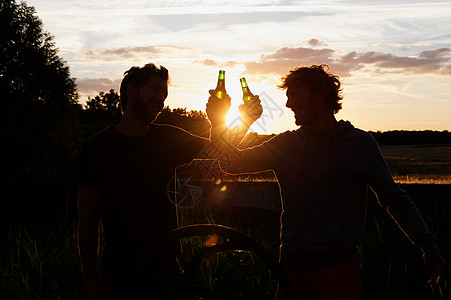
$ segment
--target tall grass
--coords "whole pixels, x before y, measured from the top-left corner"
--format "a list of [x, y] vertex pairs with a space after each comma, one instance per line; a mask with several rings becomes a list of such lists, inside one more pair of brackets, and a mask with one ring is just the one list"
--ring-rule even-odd
[[[0, 242], [0, 299], [81, 299], [82, 280], [76, 239], [77, 231], [75, 219], [62, 219], [50, 228], [28, 227], [19, 226], [3, 232]], [[377, 299], [450, 300], [451, 287], [449, 282], [434, 291], [426, 287], [427, 279], [420, 252], [389, 219], [379, 220], [369, 218], [365, 227], [362, 240], [358, 251], [367, 300]], [[250, 299], [273, 299], [277, 282], [267, 267], [255, 255], [244, 252], [227, 252], [215, 256], [201, 264], [195, 274], [195, 284], [220, 295], [235, 296], [240, 295]], [[182, 225], [196, 224], [200, 223], [221, 224], [236, 228], [257, 240], [277, 258], [279, 239], [279, 213], [254, 209], [234, 210], [196, 214], [185, 211], [180, 216]], [[208, 237], [190, 237], [182, 240], [183, 254], [180, 259], [182, 266], [186, 267], [190, 260], [204, 244]], [[444, 256], [449, 262], [451, 250], [451, 234], [449, 226], [437, 224], [429, 224], [439, 239]]]
[[[447, 282], [437, 290], [433, 290], [427, 287], [427, 273], [423, 263], [421, 251], [411, 243], [392, 220], [387, 218], [382, 220], [377, 220], [373, 218], [367, 221], [358, 251], [367, 300], [376, 299], [447, 299], [451, 299], [451, 290]], [[430, 224], [431, 229], [438, 237], [441, 244], [441, 249], [445, 257], [450, 253], [451, 247], [450, 239], [451, 233], [445, 225], [436, 225]], [[446, 229], [440, 233], [440, 229]]]
[[67, 220], [60, 220], [52, 228], [26, 227], [22, 226], [12, 227], [1, 235], [0, 260], [0, 299], [80, 299], [81, 274], [77, 248], [77, 242], [74, 222]]

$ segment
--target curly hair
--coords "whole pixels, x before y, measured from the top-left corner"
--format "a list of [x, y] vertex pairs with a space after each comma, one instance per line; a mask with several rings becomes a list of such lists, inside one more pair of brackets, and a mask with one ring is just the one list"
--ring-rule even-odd
[[330, 67], [322, 63], [321, 65], [313, 65], [309, 67], [300, 67], [290, 70], [290, 72], [282, 78], [282, 82], [277, 87], [284, 89], [300, 84], [305, 84], [314, 95], [318, 93], [326, 93], [326, 105], [334, 114], [338, 113], [342, 108], [341, 102], [343, 99], [341, 85], [339, 77], [328, 72]]
[[134, 66], [128, 70], [124, 72], [124, 77], [121, 83], [120, 90], [120, 100], [121, 108], [122, 112], [125, 112], [125, 109], [128, 102], [127, 88], [128, 84], [133, 83], [136, 87], [140, 88], [148, 83], [148, 82], [152, 76], [156, 76], [161, 79], [169, 83], [169, 77], [168, 70], [164, 67], [160, 65], [159, 67], [152, 63], [148, 63], [142, 67], [138, 67]]

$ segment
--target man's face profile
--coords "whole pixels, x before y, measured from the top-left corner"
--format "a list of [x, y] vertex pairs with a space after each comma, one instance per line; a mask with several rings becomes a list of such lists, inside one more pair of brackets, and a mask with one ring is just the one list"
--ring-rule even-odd
[[303, 125], [307, 125], [311, 124], [317, 120], [319, 116], [319, 108], [320, 102], [316, 100], [314, 96], [311, 92], [309, 88], [304, 84], [295, 84], [295, 85], [288, 87], [286, 92], [287, 100], [286, 107], [291, 109], [294, 113], [295, 120], [295, 124], [299, 126]]

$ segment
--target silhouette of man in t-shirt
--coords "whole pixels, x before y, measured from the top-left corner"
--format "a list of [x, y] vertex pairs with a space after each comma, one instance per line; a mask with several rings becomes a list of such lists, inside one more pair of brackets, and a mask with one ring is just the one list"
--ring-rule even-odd
[[[177, 228], [177, 219], [176, 210], [167, 197], [166, 188], [174, 174], [176, 167], [191, 162], [204, 149], [212, 146], [209, 140], [193, 135], [182, 129], [172, 126], [152, 123], [162, 109], [168, 93], [168, 72], [166, 68], [148, 64], [142, 67], [133, 67], [126, 72], [121, 84], [120, 94], [123, 117], [119, 124], [110, 126], [86, 141], [81, 149], [77, 176], [79, 212], [79, 245], [84, 281], [84, 299], [100, 299], [105, 296], [114, 299], [145, 299], [164, 298], [164, 288], [170, 289], [170, 283], [165, 278], [165, 272], [172, 270], [177, 271], [177, 262], [175, 258], [180, 252], [180, 243], [166, 244], [162, 242], [170, 231]], [[102, 259], [103, 277], [99, 277], [98, 267], [99, 233], [99, 223], [101, 219], [104, 230], [104, 243]]]

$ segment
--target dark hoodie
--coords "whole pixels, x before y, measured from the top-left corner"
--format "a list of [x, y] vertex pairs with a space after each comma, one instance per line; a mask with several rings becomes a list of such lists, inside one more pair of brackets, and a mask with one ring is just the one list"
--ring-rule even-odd
[[319, 133], [311, 132], [302, 127], [295, 131], [287, 131], [256, 147], [240, 151], [239, 159], [228, 165], [227, 173], [244, 173], [274, 170], [279, 183], [282, 201], [280, 262], [284, 264], [306, 268], [315, 268], [325, 266], [344, 264], [356, 264], [357, 247], [362, 234], [367, 204], [367, 189], [369, 184], [378, 197], [379, 204], [384, 207], [410, 239], [425, 252], [439, 252], [438, 247], [418, 211], [408, 196], [394, 181], [383, 158], [376, 142], [371, 135], [352, 126], [350, 122], [340, 121], [334, 131]]

